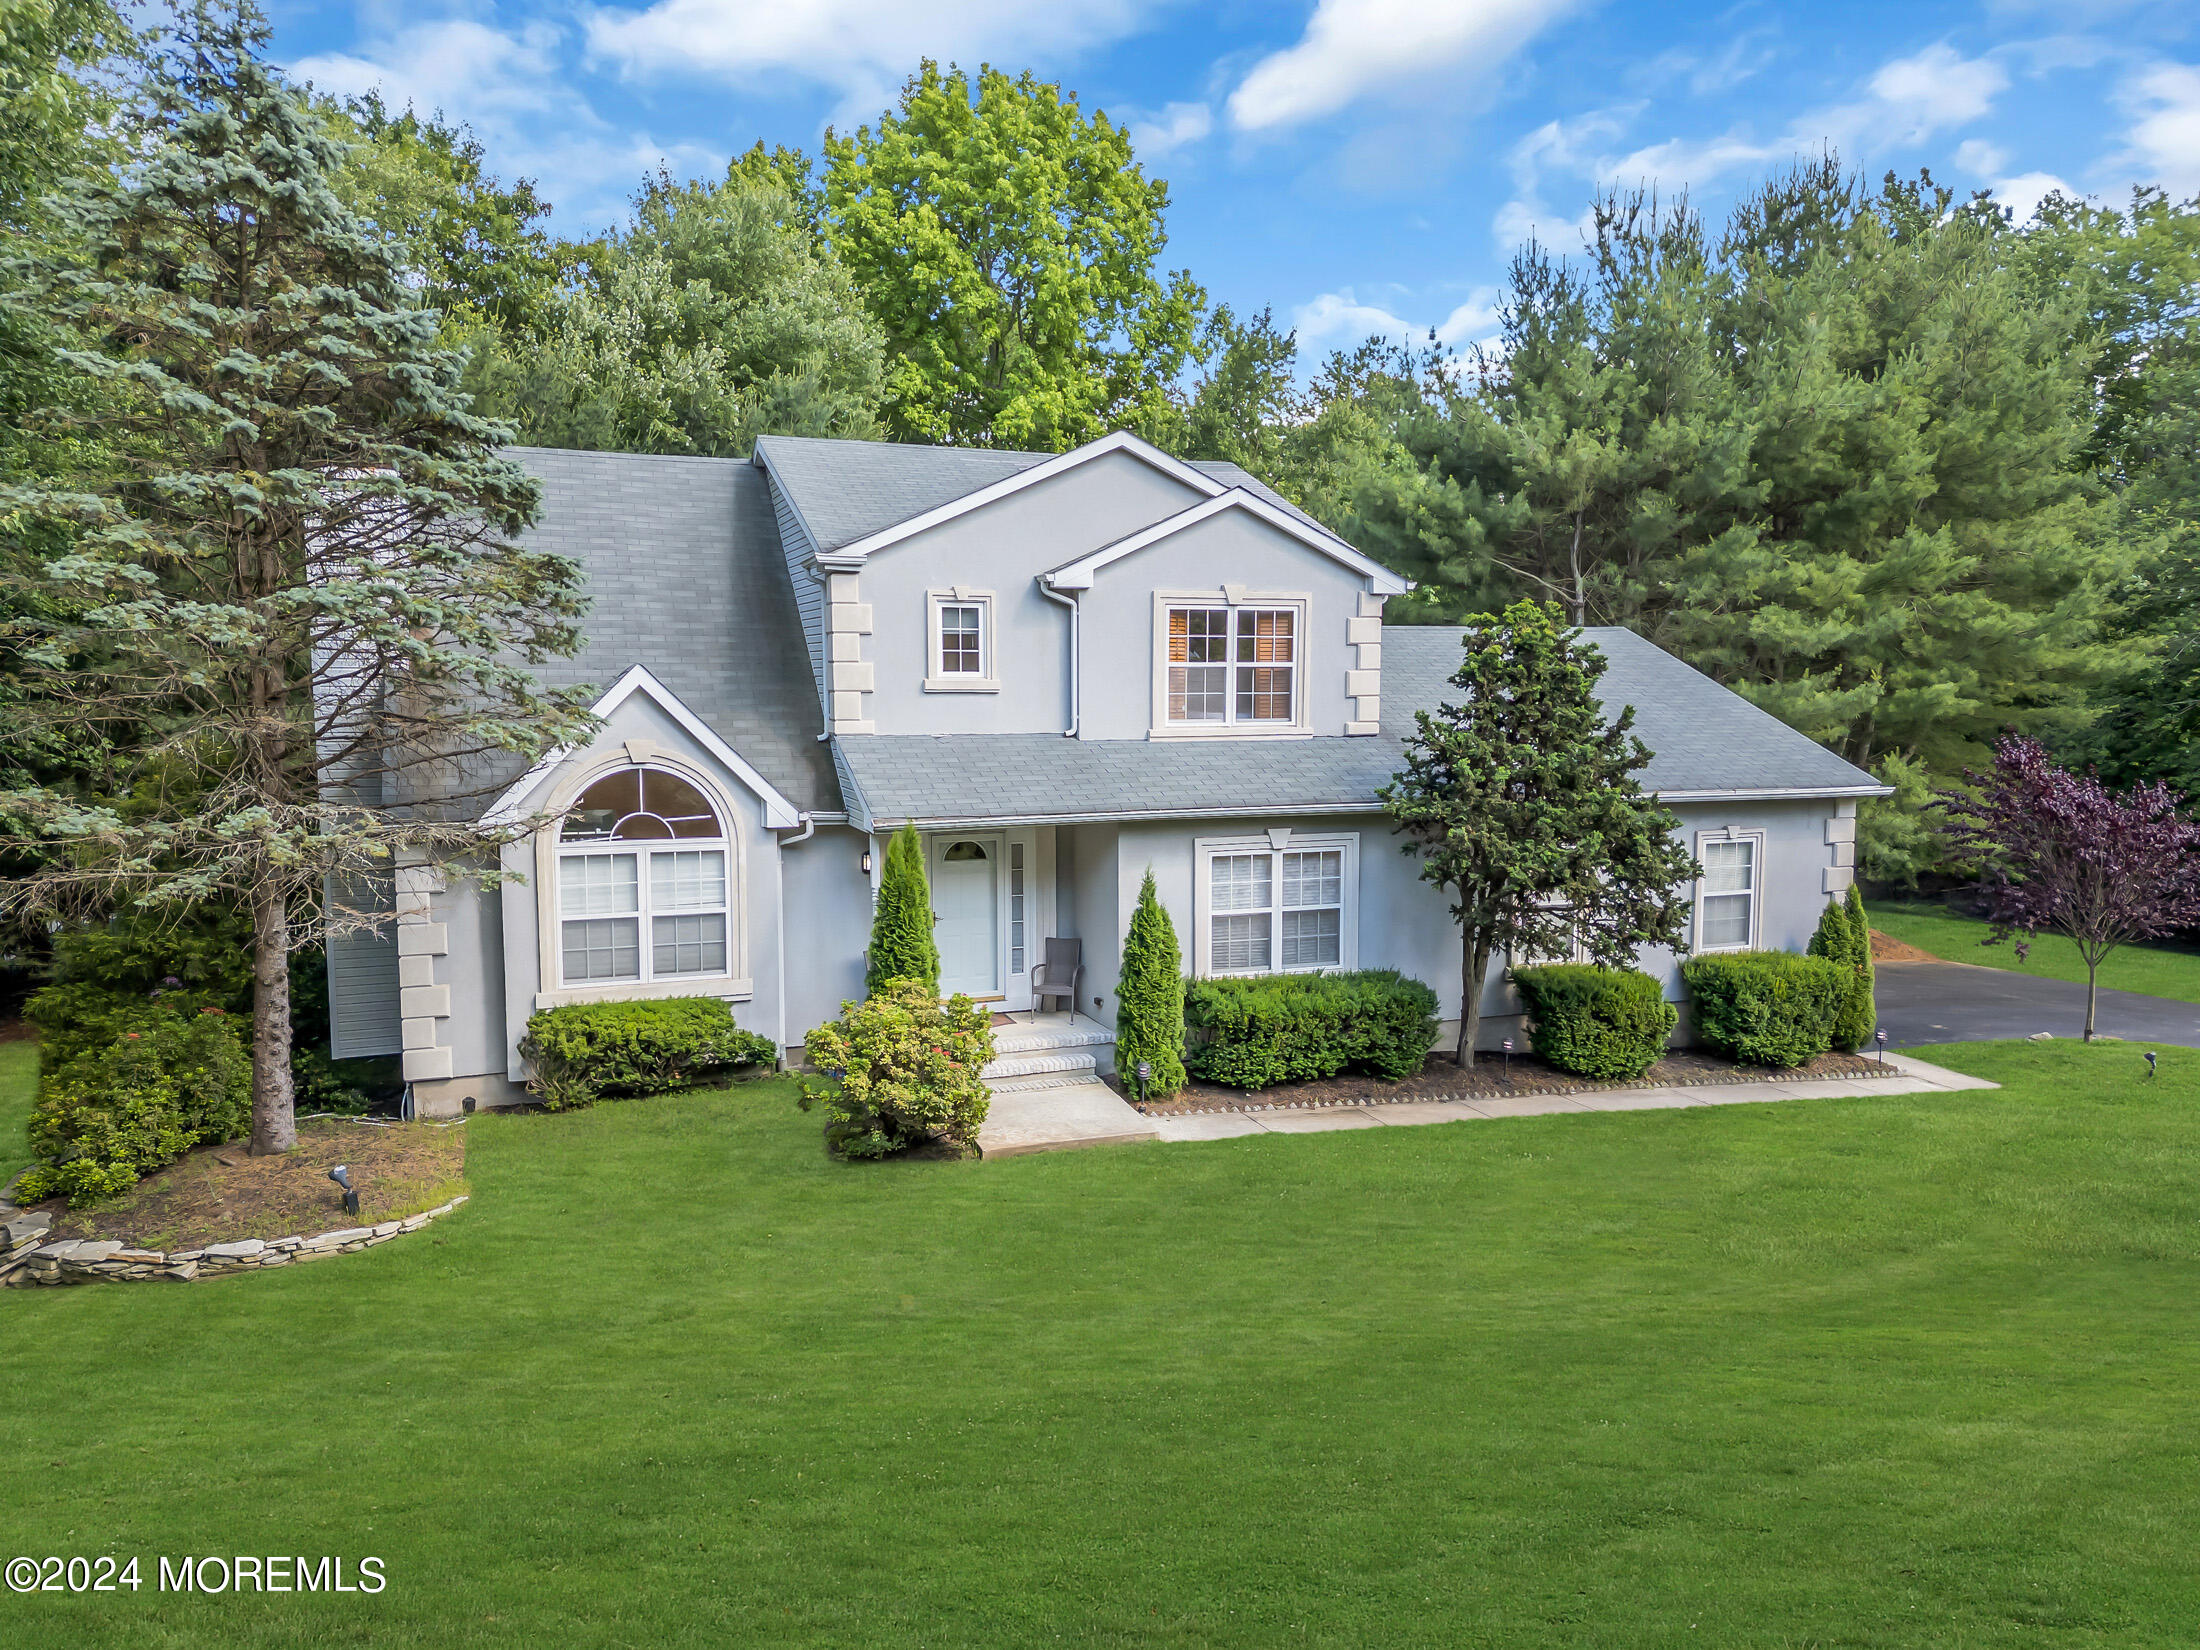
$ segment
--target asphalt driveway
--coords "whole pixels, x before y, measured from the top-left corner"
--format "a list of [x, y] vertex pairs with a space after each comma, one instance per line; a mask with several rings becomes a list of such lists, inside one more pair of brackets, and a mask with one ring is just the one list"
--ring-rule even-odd
[[[2044, 1030], [2059, 1038], [2082, 1036], [2086, 993], [2084, 985], [1967, 964], [1934, 961], [1878, 963], [1876, 992], [1880, 1022], [1893, 1048], [1958, 1041], [2025, 1038]], [[2103, 989], [2098, 998], [2095, 1033], [2127, 1039], [2200, 1047], [2200, 1005], [2141, 994]]]

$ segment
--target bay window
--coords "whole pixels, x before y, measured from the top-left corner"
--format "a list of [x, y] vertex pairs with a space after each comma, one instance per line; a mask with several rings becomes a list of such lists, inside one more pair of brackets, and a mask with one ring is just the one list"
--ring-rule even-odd
[[560, 830], [557, 851], [557, 917], [561, 983], [570, 986], [728, 975], [732, 905], [726, 830], [715, 807], [693, 782], [658, 768], [627, 768], [597, 780], [577, 799]]

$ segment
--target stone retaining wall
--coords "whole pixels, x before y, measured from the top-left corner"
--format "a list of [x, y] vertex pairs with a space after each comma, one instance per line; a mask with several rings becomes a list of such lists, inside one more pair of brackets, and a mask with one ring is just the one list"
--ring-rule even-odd
[[271, 1240], [249, 1239], [174, 1252], [132, 1249], [117, 1241], [79, 1239], [40, 1244], [52, 1221], [46, 1214], [23, 1215], [0, 1224], [0, 1287], [153, 1280], [188, 1281], [306, 1261], [360, 1250], [417, 1230], [468, 1201], [463, 1194], [438, 1207], [404, 1219], [304, 1236], [291, 1236]]

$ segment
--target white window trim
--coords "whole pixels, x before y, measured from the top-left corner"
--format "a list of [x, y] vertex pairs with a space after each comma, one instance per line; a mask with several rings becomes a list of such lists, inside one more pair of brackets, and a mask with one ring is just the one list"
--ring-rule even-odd
[[[1312, 599], [1309, 592], [1255, 592], [1239, 585], [1196, 590], [1158, 590], [1154, 592], [1152, 656], [1153, 668], [1150, 737], [1157, 739], [1225, 739], [1302, 738], [1310, 736], [1308, 680], [1309, 625]], [[1228, 606], [1233, 612], [1240, 607], [1294, 611], [1293, 714], [1289, 722], [1175, 721], [1168, 717], [1168, 624], [1171, 608]], [[1234, 709], [1234, 677], [1230, 701]]]
[[[926, 660], [923, 690], [928, 693], [998, 693], [1000, 689], [996, 659], [995, 592], [958, 586], [927, 591]], [[939, 670], [942, 636], [942, 611], [947, 606], [977, 607], [980, 617], [980, 650], [982, 669], [979, 674], [942, 674]]]
[[[555, 791], [550, 824], [535, 833], [535, 907], [538, 936], [538, 989], [532, 1005], [538, 1009], [575, 1003], [641, 1000], [693, 996], [747, 1001], [755, 995], [747, 948], [748, 887], [745, 837], [734, 805], [722, 787], [698, 767], [639, 740], [570, 778]], [[635, 851], [640, 857], [636, 874], [645, 887], [652, 842], [563, 844], [560, 838], [564, 814], [590, 785], [618, 771], [653, 767], [676, 775], [696, 787], [716, 811], [725, 829], [722, 839], [671, 839], [666, 848], [675, 852], [681, 843], [723, 848], [726, 854], [728, 967], [724, 973], [565, 984], [562, 972], [563, 961], [560, 862], [568, 854]], [[645, 971], [652, 960], [647, 909], [636, 913], [643, 926], [639, 937]]]
[[1691, 934], [1694, 950], [1699, 953], [1756, 950], [1760, 944], [1766, 875], [1766, 832], [1761, 829], [1743, 829], [1728, 827], [1698, 830], [1695, 840], [1695, 858], [1702, 863], [1704, 845], [1714, 842], [1749, 841], [1754, 844], [1749, 909], [1749, 929], [1747, 939], [1740, 944], [1708, 945], [1703, 939], [1707, 891], [1701, 878], [1695, 885]]
[[[1357, 940], [1359, 908], [1360, 834], [1302, 834], [1287, 828], [1274, 828], [1258, 836], [1196, 839], [1194, 843], [1193, 926], [1191, 945], [1194, 978], [1257, 977], [1263, 974], [1345, 972], [1358, 968]], [[1260, 971], [1229, 971], [1218, 975], [1211, 965], [1211, 862], [1215, 857], [1267, 852], [1279, 858], [1286, 852], [1342, 851], [1339, 961], [1331, 967], [1285, 970], [1279, 966]], [[1271, 885], [1280, 904], [1273, 908], [1281, 915], [1281, 863], [1272, 868]], [[1281, 922], [1271, 932], [1272, 960], [1280, 956]]]

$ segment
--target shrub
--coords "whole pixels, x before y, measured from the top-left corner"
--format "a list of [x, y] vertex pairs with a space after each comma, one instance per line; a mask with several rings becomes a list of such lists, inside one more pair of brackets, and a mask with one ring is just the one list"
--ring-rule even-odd
[[1844, 1052], [1853, 1052], [1870, 1037], [1875, 1020], [1872, 990], [1868, 923], [1861, 920], [1861, 903], [1853, 913], [1843, 901], [1829, 901], [1808, 946], [1809, 954], [1832, 962], [1843, 971], [1845, 984], [1842, 1002], [1829, 1029], [1829, 1047]]
[[1696, 1030], [1700, 1042], [1740, 1062], [1769, 1067], [1789, 1067], [1803, 1064], [1829, 1048], [1834, 1020], [1846, 996], [1850, 975], [1828, 959], [1785, 952], [1722, 952], [1690, 958], [1683, 966], [1683, 975], [1694, 1005]]
[[890, 841], [883, 867], [866, 964], [866, 991], [876, 993], [895, 980], [917, 980], [937, 996], [939, 963], [921, 841], [913, 825], [905, 824]]
[[1849, 1051], [1860, 1050], [1870, 1041], [1877, 1026], [1875, 966], [1871, 949], [1871, 930], [1860, 890], [1852, 881], [1845, 900], [1846, 911], [1855, 937], [1854, 973], [1844, 1011], [1835, 1028], [1833, 1046]]
[[916, 979], [888, 981], [864, 1002], [843, 1002], [841, 1018], [811, 1032], [805, 1042], [809, 1063], [837, 1079], [833, 1087], [801, 1080], [799, 1103], [804, 1111], [821, 1104], [828, 1114], [827, 1139], [832, 1149], [845, 1157], [876, 1159], [924, 1142], [939, 1142], [971, 1154], [988, 1109], [989, 1092], [980, 1074], [994, 1054], [990, 1015], [959, 993], [943, 1005], [930, 986]]
[[589, 1105], [599, 1098], [640, 1096], [676, 1089], [755, 1065], [776, 1063], [779, 1049], [771, 1038], [739, 1029], [725, 1001], [691, 996], [646, 1001], [575, 1004], [537, 1011], [530, 1018], [519, 1049], [534, 1068], [534, 1087], [547, 1109], [560, 1110]]
[[1228, 1086], [1257, 1090], [1288, 1081], [1330, 1077], [1349, 1070], [1393, 1081], [1418, 1073], [1437, 1036], [1436, 997], [1427, 986], [1390, 970], [1192, 980], [1186, 989], [1187, 1064], [1193, 1075]]
[[165, 1006], [140, 1007], [134, 1029], [123, 1029], [104, 1047], [83, 1050], [43, 1080], [29, 1127], [31, 1148], [44, 1160], [24, 1177], [17, 1195], [25, 1202], [66, 1194], [75, 1207], [126, 1191], [145, 1175], [178, 1159], [196, 1145], [236, 1138], [248, 1128], [250, 1113], [251, 1063], [236, 1019], [210, 1006], [188, 1016]]
[[1146, 1091], [1149, 1095], [1169, 1095], [1185, 1086], [1184, 982], [1177, 939], [1168, 913], [1158, 900], [1154, 877], [1148, 869], [1124, 946], [1117, 996], [1115, 1057], [1118, 1070], [1130, 1077], [1141, 1059], [1151, 1066]]
[[1559, 1069], [1598, 1079], [1633, 1079], [1641, 1076], [1662, 1055], [1677, 1019], [1677, 1008], [1664, 1000], [1659, 982], [1642, 971], [1575, 964], [1512, 967], [1509, 975], [1527, 1003], [1532, 1047], [1538, 1056]]

